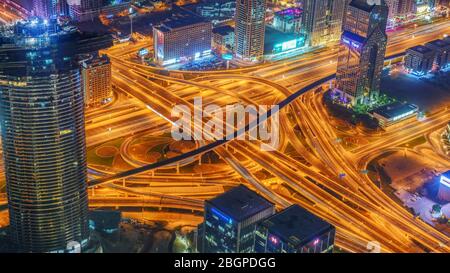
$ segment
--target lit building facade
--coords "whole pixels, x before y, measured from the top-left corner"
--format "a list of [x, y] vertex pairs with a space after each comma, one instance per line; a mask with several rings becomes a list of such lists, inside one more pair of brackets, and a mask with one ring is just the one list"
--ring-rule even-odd
[[254, 252], [259, 253], [323, 253], [332, 252], [334, 246], [335, 236], [335, 228], [330, 224], [297, 205], [293, 205], [258, 223], [255, 234]]
[[266, 0], [237, 0], [236, 4], [235, 23], [235, 54], [236, 58], [245, 62], [252, 63], [260, 62], [263, 60], [264, 48], [265, 20], [266, 4]]
[[279, 11], [274, 14], [273, 25], [272, 23], [273, 28], [285, 33], [300, 33], [301, 31], [301, 27], [303, 10], [299, 8], [290, 8], [283, 10]]
[[450, 155], [450, 122], [449, 122], [446, 127], [442, 135], [442, 143], [444, 151], [447, 155]]
[[379, 126], [385, 129], [398, 123], [405, 120], [416, 117], [419, 111], [418, 106], [412, 104], [397, 102], [395, 102], [390, 104], [379, 107], [370, 112], [369, 115], [378, 120]]
[[233, 19], [235, 13], [236, 7], [236, 0], [214, 0], [212, 1], [205, 1], [198, 5], [196, 5], [195, 12], [202, 17], [206, 18], [214, 24], [212, 25], [216, 25], [222, 22], [228, 21]]
[[414, 13], [417, 0], [385, 0], [387, 5], [389, 9], [389, 19], [394, 19], [400, 17], [405, 17]]
[[51, 18], [55, 18], [59, 16], [63, 16], [68, 15], [68, 8], [69, 8], [67, 0], [31, 0], [32, 2], [32, 9], [34, 16], [36, 16], [42, 18], [50, 19]]
[[440, 183], [438, 193], [438, 198], [443, 201], [448, 202], [450, 202], [450, 170], [440, 175], [442, 176], [440, 178]]
[[435, 54], [435, 63], [440, 69], [444, 69], [447, 68], [450, 62], [450, 40], [448, 43], [444, 40], [439, 39], [426, 43], [425, 46], [433, 50]]
[[273, 204], [253, 191], [242, 185], [240, 185], [213, 199], [205, 201], [204, 220], [202, 231], [202, 245], [201, 249], [206, 253], [250, 253], [253, 249], [256, 223], [269, 216], [274, 214], [275, 208]]
[[212, 29], [213, 43], [212, 48], [213, 46], [214, 51], [220, 54], [226, 53], [226, 52], [234, 50], [235, 38], [234, 28], [228, 25], [224, 25], [224, 26], [217, 27]]
[[434, 59], [435, 61], [435, 52], [430, 48], [422, 45], [418, 45], [408, 49], [407, 48], [404, 62], [404, 66], [407, 71], [411, 73], [419, 76], [424, 75], [428, 73], [432, 70]]
[[34, 15], [43, 18], [50, 18], [56, 16], [57, 12], [57, 10], [58, 0], [32, 0], [33, 2], [33, 11]]
[[70, 1], [68, 5], [69, 13], [70, 16], [73, 20], [81, 22], [86, 21], [90, 21], [98, 17], [101, 13], [106, 14], [113, 14], [127, 9], [130, 7], [131, 1], [129, 0], [79, 0], [77, 1]]
[[88, 211], [84, 117], [84, 106], [79, 65], [76, 57], [78, 53], [88, 53], [83, 50], [94, 50], [96, 44], [91, 44], [74, 28], [62, 28], [53, 21], [47, 22], [34, 19], [31, 21], [18, 23], [10, 29], [1, 33], [0, 54], [0, 102], [1, 130], [7, 189], [11, 240], [20, 252], [64, 252], [68, 245], [83, 247], [87, 245], [89, 236], [87, 215]]
[[414, 13], [417, 15], [423, 15], [428, 14], [431, 10], [431, 8], [434, 8], [435, 2], [435, 0], [415, 0], [414, 7]]
[[265, 39], [264, 52], [266, 60], [277, 58], [283, 58], [295, 55], [300, 54], [305, 47], [305, 38], [302, 34], [292, 33], [288, 33], [282, 32], [270, 26], [266, 27]]
[[201, 57], [207, 56], [211, 54], [212, 36], [212, 26], [211, 22], [207, 21], [200, 17], [191, 14], [179, 13], [166, 20], [162, 24], [153, 27], [153, 38], [156, 62], [161, 65], [167, 65], [194, 60]]
[[342, 31], [342, 25], [345, 11], [348, 0], [342, 0], [338, 1], [330, 0], [301, 0], [300, 3], [303, 9], [302, 22], [302, 32], [307, 38], [308, 44], [311, 46], [315, 46], [326, 45], [327, 43], [339, 41]]
[[105, 103], [112, 99], [111, 66], [109, 58], [105, 55], [103, 56], [85, 61], [82, 65], [82, 70], [83, 88], [86, 106], [97, 106]]
[[378, 97], [380, 90], [380, 83], [387, 43], [387, 36], [385, 32], [387, 22], [388, 10], [383, 0], [381, 5], [370, 5], [364, 0], [352, 0], [347, 9], [347, 13], [345, 17], [338, 55], [338, 63], [336, 79], [336, 87], [335, 91], [339, 94], [342, 100], [352, 105], [370, 103]]

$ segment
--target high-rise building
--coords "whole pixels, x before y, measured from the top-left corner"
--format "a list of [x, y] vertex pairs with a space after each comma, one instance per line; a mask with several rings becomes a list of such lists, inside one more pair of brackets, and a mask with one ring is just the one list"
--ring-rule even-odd
[[416, 0], [386, 0], [386, 5], [387, 5], [389, 9], [388, 18], [392, 20], [396, 18], [403, 17], [405, 17], [414, 13]]
[[[97, 43], [90, 44], [89, 39], [72, 27], [60, 27], [54, 20], [46, 21], [35, 19], [25, 22], [21, 22], [0, 33], [0, 116], [3, 151], [7, 188], [11, 240], [21, 252], [63, 252], [68, 245], [84, 247], [88, 242], [89, 235], [87, 214], [88, 212], [84, 118], [84, 106], [79, 65], [76, 59], [77, 54], [95, 50]], [[111, 38], [107, 44], [111, 44]]]
[[34, 15], [43, 18], [50, 18], [56, 15], [57, 13], [57, 7], [58, 1], [56, 0], [32, 0], [33, 2], [33, 11]]
[[411, 73], [418, 75], [423, 75], [429, 73], [433, 67], [433, 63], [435, 59], [435, 53], [432, 49], [422, 45], [418, 45], [413, 47], [406, 50], [404, 65], [405, 69]]
[[255, 63], [263, 61], [264, 49], [265, 22], [266, 0], [237, 0], [236, 4], [235, 23], [235, 55], [237, 59], [249, 63]]
[[130, 7], [131, 1], [129, 0], [75, 0], [73, 1], [68, 1], [69, 10], [69, 14], [72, 19], [80, 22], [92, 20], [96, 18], [102, 13], [107, 15], [119, 12], [127, 9]]
[[153, 38], [156, 62], [162, 65], [167, 65], [196, 59], [202, 57], [207, 56], [211, 54], [212, 35], [212, 26], [211, 22], [207, 21], [200, 17], [186, 12], [180, 12], [165, 20], [159, 25], [153, 27]]
[[385, 32], [387, 22], [388, 10], [384, 0], [381, 0], [381, 5], [370, 5], [364, 0], [352, 0], [347, 9], [343, 27], [344, 31], [341, 38], [338, 56], [338, 63], [336, 79], [336, 91], [341, 97], [345, 101], [353, 105], [358, 104], [365, 104], [369, 103], [378, 97], [380, 90], [381, 75], [384, 63], [384, 59], [387, 43], [387, 36]]
[[274, 204], [270, 202], [255, 192], [242, 185], [240, 185], [213, 199], [205, 201], [204, 218], [202, 239], [203, 243], [201, 249], [207, 253], [247, 253], [252, 252], [254, 241], [256, 223], [261, 220], [275, 213]]
[[112, 98], [111, 68], [111, 64], [109, 59], [105, 54], [103, 56], [87, 60], [82, 65], [82, 72], [83, 88], [86, 106], [97, 106], [103, 104], [108, 101]]
[[35, 16], [42, 18], [55, 18], [59, 16], [66, 15], [68, 15], [68, 11], [69, 7], [67, 0], [32, 0], [32, 9]]
[[397, 0], [398, 2], [396, 13], [397, 16], [401, 16], [405, 17], [414, 13], [415, 4], [415, 0]]
[[297, 205], [293, 205], [286, 209], [271, 216], [257, 224], [254, 248], [254, 252], [259, 253], [321, 253], [332, 252], [334, 246], [335, 234], [335, 227], [306, 210]]
[[310, 46], [317, 46], [324, 45], [330, 42], [339, 41], [342, 31], [342, 26], [347, 0], [301, 0], [300, 2], [303, 9], [302, 22], [302, 33], [306, 36]]

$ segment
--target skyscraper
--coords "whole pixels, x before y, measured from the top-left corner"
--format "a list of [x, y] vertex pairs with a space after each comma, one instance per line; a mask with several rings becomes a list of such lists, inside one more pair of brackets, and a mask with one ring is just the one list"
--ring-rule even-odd
[[111, 67], [110, 59], [105, 55], [91, 59], [83, 62], [82, 67], [83, 89], [85, 97], [85, 105], [90, 106], [97, 106], [111, 100], [112, 96]]
[[275, 208], [273, 204], [255, 192], [242, 185], [240, 185], [217, 197], [211, 200], [205, 201], [204, 223], [200, 229], [204, 233], [201, 234], [203, 242], [202, 251], [208, 253], [247, 253], [252, 252], [254, 241], [256, 223], [261, 220], [275, 213]]
[[43, 18], [49, 18], [56, 14], [57, 2], [57, 0], [32, 0], [33, 2], [33, 11], [34, 15]]
[[304, 11], [302, 19], [302, 32], [308, 39], [310, 46], [316, 46], [323, 45], [329, 42], [338, 41], [341, 35], [342, 29], [342, 25], [346, 4], [349, 0], [301, 0], [300, 2]]
[[236, 4], [235, 23], [235, 54], [237, 58], [245, 62], [259, 62], [263, 60], [264, 48], [265, 20], [266, 0], [237, 0]]
[[381, 75], [387, 43], [387, 36], [385, 32], [387, 22], [388, 10], [384, 0], [381, 1], [381, 5], [370, 5], [364, 0], [352, 0], [349, 4], [343, 26], [344, 31], [341, 38], [338, 56], [338, 63], [336, 81], [336, 92], [340, 95], [342, 99], [352, 104], [368, 104], [379, 96]]
[[388, 6], [389, 10], [389, 16], [387, 16], [391, 19], [398, 17], [404, 17], [414, 12], [415, 0], [386, 0], [386, 5]]
[[3, 151], [6, 176], [11, 239], [19, 250], [25, 252], [63, 252], [67, 245], [77, 241], [83, 248], [88, 242], [88, 205], [86, 185], [86, 163], [83, 96], [79, 66], [76, 58], [77, 54], [89, 50], [93, 50], [103, 42], [93, 44], [73, 27], [60, 27], [53, 21], [34, 20], [19, 23], [0, 33], [0, 116]]
[[67, 0], [32, 0], [32, 4], [34, 15], [41, 18], [53, 18], [59, 15], [68, 15], [68, 5]]

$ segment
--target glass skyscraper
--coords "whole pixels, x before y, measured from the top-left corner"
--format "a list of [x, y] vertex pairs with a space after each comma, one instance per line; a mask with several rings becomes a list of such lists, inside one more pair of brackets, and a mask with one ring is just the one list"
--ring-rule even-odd
[[348, 7], [343, 26], [344, 31], [341, 38], [338, 56], [338, 63], [336, 81], [336, 92], [340, 95], [341, 99], [353, 105], [358, 104], [368, 104], [379, 96], [380, 89], [380, 83], [387, 43], [387, 36], [385, 32], [388, 14], [388, 8], [383, 0], [381, 1], [381, 5], [369, 5], [366, 0], [352, 0]]
[[97, 46], [105, 43], [91, 44], [74, 27], [61, 27], [53, 21], [35, 19], [25, 22], [21, 22], [0, 33], [0, 110], [1, 132], [6, 175], [11, 239], [21, 252], [43, 252], [64, 251], [68, 243], [78, 242], [82, 246], [87, 244], [89, 235], [87, 215], [88, 211], [85, 140], [84, 105], [80, 72], [76, 56], [84, 50], [93, 50]]
[[235, 52], [236, 58], [246, 62], [253, 63], [263, 61], [264, 47], [265, 23], [266, 0], [237, 0], [236, 4], [235, 23]]
[[304, 11], [302, 17], [302, 33], [306, 36], [310, 46], [316, 46], [325, 45], [330, 42], [335, 42], [339, 41], [342, 30], [343, 19], [346, 5], [349, 0], [300, 0], [299, 2]]

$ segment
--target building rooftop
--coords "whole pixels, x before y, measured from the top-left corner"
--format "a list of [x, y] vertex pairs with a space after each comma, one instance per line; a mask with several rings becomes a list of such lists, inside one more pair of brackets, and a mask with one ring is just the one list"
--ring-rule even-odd
[[276, 11], [275, 16], [279, 16], [285, 18], [289, 20], [292, 19], [296, 19], [301, 17], [303, 12], [303, 9], [299, 8], [289, 8], [277, 12]]
[[305, 209], [297, 205], [292, 205], [284, 210], [268, 218], [260, 223], [268, 229], [270, 234], [274, 235], [286, 242], [289, 242], [296, 246], [309, 242], [316, 237], [333, 228], [333, 226]]
[[404, 115], [414, 112], [418, 110], [418, 106], [411, 104], [398, 102], [394, 102], [394, 103], [377, 108], [371, 112], [376, 113], [381, 116], [387, 118], [385, 119], [390, 119]]
[[450, 170], [447, 171], [441, 174], [441, 176], [445, 177], [449, 179], [450, 179]]
[[450, 47], [450, 43], [445, 42], [444, 40], [438, 39], [436, 40], [434, 40], [430, 42], [426, 43], [426, 46], [431, 46], [436, 48], [440, 48], [444, 49]]
[[163, 32], [168, 32], [175, 29], [182, 28], [195, 24], [208, 22], [208, 21], [201, 17], [192, 13], [188, 12], [177, 12], [179, 13], [175, 13], [170, 17], [161, 22], [160, 26], [155, 26], [155, 28]]
[[110, 60], [108, 56], [104, 54], [105, 55], [102, 55], [97, 57], [91, 58], [83, 62], [83, 67], [85, 68], [90, 67], [94, 67], [103, 65], [111, 63], [110, 62]]
[[233, 27], [228, 25], [226, 25], [222, 26], [216, 27], [212, 29], [212, 33], [219, 34], [223, 36], [228, 35], [230, 33], [234, 32], [234, 28]]
[[349, 5], [359, 9], [367, 12], [371, 12], [375, 6], [376, 5], [369, 5], [367, 0], [352, 0]]
[[206, 201], [207, 202], [224, 213], [226, 214], [234, 220], [239, 222], [269, 208], [274, 206], [274, 204], [255, 192], [249, 189], [245, 185], [240, 185], [210, 200]]
[[417, 45], [417, 46], [412, 47], [408, 49], [408, 51], [412, 51], [417, 52], [423, 54], [427, 53], [432, 52], [432, 49], [429, 48], [425, 46], [421, 45]]
[[449, 44], [450, 44], [450, 36], [448, 36], [444, 38], [444, 41]]
[[92, 210], [90, 211], [89, 212], [89, 218], [97, 228], [102, 229], [117, 229], [121, 220], [121, 212], [117, 210]]

